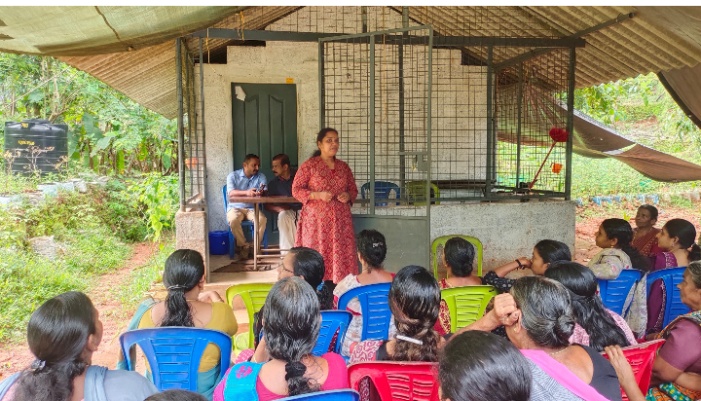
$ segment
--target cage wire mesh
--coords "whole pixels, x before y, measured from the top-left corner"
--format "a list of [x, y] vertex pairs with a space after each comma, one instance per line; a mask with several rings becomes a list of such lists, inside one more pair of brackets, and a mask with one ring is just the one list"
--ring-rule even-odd
[[182, 143], [182, 154], [183, 162], [181, 166], [181, 198], [180, 202], [182, 210], [200, 210], [204, 208], [205, 202], [205, 168], [206, 160], [205, 156], [204, 139], [205, 134], [203, 113], [204, 103], [203, 97], [198, 95], [201, 90], [200, 81], [195, 78], [195, 65], [193, 55], [188, 50], [184, 40], [178, 40], [176, 46], [180, 46], [180, 59], [178, 64], [180, 68], [178, 85], [181, 89], [181, 98], [177, 100], [181, 103], [182, 109], [179, 138]]
[[[338, 128], [342, 143], [338, 156], [349, 164], [354, 173], [362, 198], [370, 201], [362, 202], [357, 214], [374, 213], [402, 216], [426, 216], [426, 187], [430, 161], [428, 137], [430, 82], [430, 67], [429, 28], [402, 32], [391, 32], [322, 42], [323, 60], [323, 81], [324, 125]], [[371, 190], [373, 176], [375, 192]], [[383, 206], [403, 206], [389, 208]]]

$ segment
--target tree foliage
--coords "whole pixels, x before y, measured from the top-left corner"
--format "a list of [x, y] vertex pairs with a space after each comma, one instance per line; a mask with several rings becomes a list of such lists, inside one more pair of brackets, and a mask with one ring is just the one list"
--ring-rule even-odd
[[15, 122], [35, 118], [48, 120], [53, 123], [66, 123], [69, 127], [69, 156], [73, 163], [80, 163], [102, 173], [116, 172], [120, 174], [131, 171], [170, 173], [177, 170], [176, 123], [142, 107], [111, 87], [89, 75], [51, 57], [5, 54], [0, 52], [0, 76], [5, 77], [0, 83], [0, 131], [4, 132], [4, 122], [9, 121]]

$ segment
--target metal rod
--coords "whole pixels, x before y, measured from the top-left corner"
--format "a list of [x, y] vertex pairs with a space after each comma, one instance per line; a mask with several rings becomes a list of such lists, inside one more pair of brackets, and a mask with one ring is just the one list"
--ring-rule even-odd
[[566, 166], [565, 189], [565, 200], [571, 200], [572, 170], [573, 137], [574, 125], [573, 127], [574, 117], [574, 99], [576, 68], [576, 50], [573, 46], [570, 50], [569, 69], [568, 73], [569, 77], [568, 85], [567, 106], [567, 130], [569, 134], [566, 145]]
[[[406, 181], [406, 156], [402, 154], [405, 150], [405, 91], [404, 68], [404, 46], [401, 42], [398, 47], [398, 85], [399, 93], [398, 106], [399, 120], [398, 124], [399, 136], [399, 179], [400, 183], [399, 185], [406, 197], [406, 191], [404, 190]], [[402, 7], [403, 25], [406, 28], [408, 24], [408, 7]], [[406, 31], [403, 35], [407, 35]]]
[[205, 103], [203, 57], [203, 39], [200, 37], [199, 44], [200, 76], [200, 118], [199, 116], [202, 135], [202, 164], [198, 164], [198, 172], [201, 172], [203, 196], [206, 199], [206, 179], [207, 175], [206, 164], [206, 137], [205, 114]]
[[179, 173], [180, 195], [180, 210], [185, 211], [185, 179], [184, 146], [183, 109], [182, 86], [182, 71], [181, 48], [181, 38], [176, 38], [176, 85], [178, 108], [178, 116], [177, 120], [178, 134], [178, 163]]
[[520, 186], [521, 153], [522, 120], [523, 94], [523, 80], [524, 76], [523, 71], [523, 64], [519, 64], [519, 68], [518, 72], [519, 76], [518, 87], [517, 110], [517, 137], [516, 180], [516, 188], [518, 189]]
[[318, 75], [319, 83], [318, 81], [319, 89], [319, 129], [325, 127], [325, 84], [324, 65], [325, 61], [324, 54], [324, 48], [325, 42], [319, 41], [318, 54]]
[[488, 46], [487, 73], [487, 156], [485, 197], [487, 200], [491, 199], [491, 189], [494, 170], [493, 161], [493, 151], [492, 147], [494, 147], [493, 139], [494, 127], [493, 123], [494, 117], [494, 110], [493, 87], [494, 83], [493, 74], [493, 46]]
[[[432, 82], [433, 72], [432, 68], [433, 46], [433, 29], [430, 25], [427, 27], [428, 31], [428, 46], [426, 51], [428, 56], [427, 77], [426, 110], [426, 125], [427, 147], [427, 184], [429, 183], [432, 176], [432, 111]], [[427, 188], [426, 199], [427, 199], [426, 220], [428, 238], [431, 238], [431, 205], [430, 188]], [[427, 262], [426, 266], [431, 266], [431, 260], [430, 253], [427, 251]]]
[[409, 7], [407, 6], [403, 6], [402, 9], [402, 27], [404, 28], [408, 28], [409, 26]]
[[371, 199], [369, 212], [371, 215], [375, 214], [375, 155], [376, 151], [375, 136], [375, 75], [376, 71], [375, 60], [375, 36], [370, 34], [369, 51], [369, 86], [369, 111], [368, 115], [369, 121], [369, 132], [370, 152], [369, 157], [370, 191], [369, 198]]
[[363, 34], [368, 32], [368, 7], [366, 6], [361, 6], [362, 29]]

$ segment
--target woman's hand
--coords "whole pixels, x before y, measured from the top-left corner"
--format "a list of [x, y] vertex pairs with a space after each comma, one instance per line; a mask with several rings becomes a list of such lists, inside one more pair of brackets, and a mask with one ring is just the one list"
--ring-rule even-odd
[[529, 258], [525, 257], [522, 257], [517, 259], [521, 264], [522, 265], [518, 268], [530, 268], [532, 264], [532, 262]]
[[616, 345], [608, 346], [604, 349], [615, 371], [621, 386], [630, 400], [633, 401], [642, 401], [646, 399], [639, 388], [633, 371], [631, 366], [625, 357], [620, 346]]
[[329, 202], [333, 199], [333, 195], [331, 192], [325, 191], [320, 191], [318, 192], [314, 192], [314, 199], [316, 199], [321, 200], [325, 202]]
[[340, 202], [344, 203], [348, 203], [350, 200], [350, 196], [348, 192], [343, 192], [337, 196], [337, 198]]
[[511, 326], [517, 322], [520, 315], [515, 301], [512, 295], [508, 293], [500, 294], [494, 297], [494, 308], [493, 310], [500, 323], [505, 326]]

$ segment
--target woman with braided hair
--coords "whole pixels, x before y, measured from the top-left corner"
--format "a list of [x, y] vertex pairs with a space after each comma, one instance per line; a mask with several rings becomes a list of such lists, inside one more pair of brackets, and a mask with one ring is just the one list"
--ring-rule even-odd
[[434, 328], [438, 316], [440, 304], [440, 292], [438, 284], [433, 276], [423, 267], [411, 265], [403, 268], [399, 271], [392, 282], [389, 294], [389, 305], [393, 315], [397, 333], [394, 339], [386, 341], [369, 340], [358, 343], [352, 349], [350, 363], [372, 360], [413, 361], [436, 362], [438, 358], [438, 350], [444, 343], [443, 339]]
[[98, 311], [94, 308], [90, 299], [82, 292], [68, 292], [59, 295], [45, 302], [31, 316], [27, 330], [27, 342], [32, 353], [36, 358], [29, 369], [11, 376], [0, 384], [0, 401], [33, 401], [37, 400], [56, 401], [140, 401], [158, 391], [147, 379], [135, 372], [114, 370], [91, 365], [92, 356], [101, 342], [103, 331]]
[[264, 363], [258, 363], [254, 360], [237, 364], [230, 368], [214, 392], [214, 401], [226, 401], [249, 400], [268, 401], [313, 392], [348, 388], [349, 384], [346, 363], [340, 355], [333, 353], [327, 353], [319, 357], [312, 355], [312, 351], [317, 341], [321, 322], [319, 300], [313, 288], [301, 278], [292, 276], [282, 279], [275, 284], [267, 296], [262, 318], [266, 341], [265, 345], [271, 360]]

